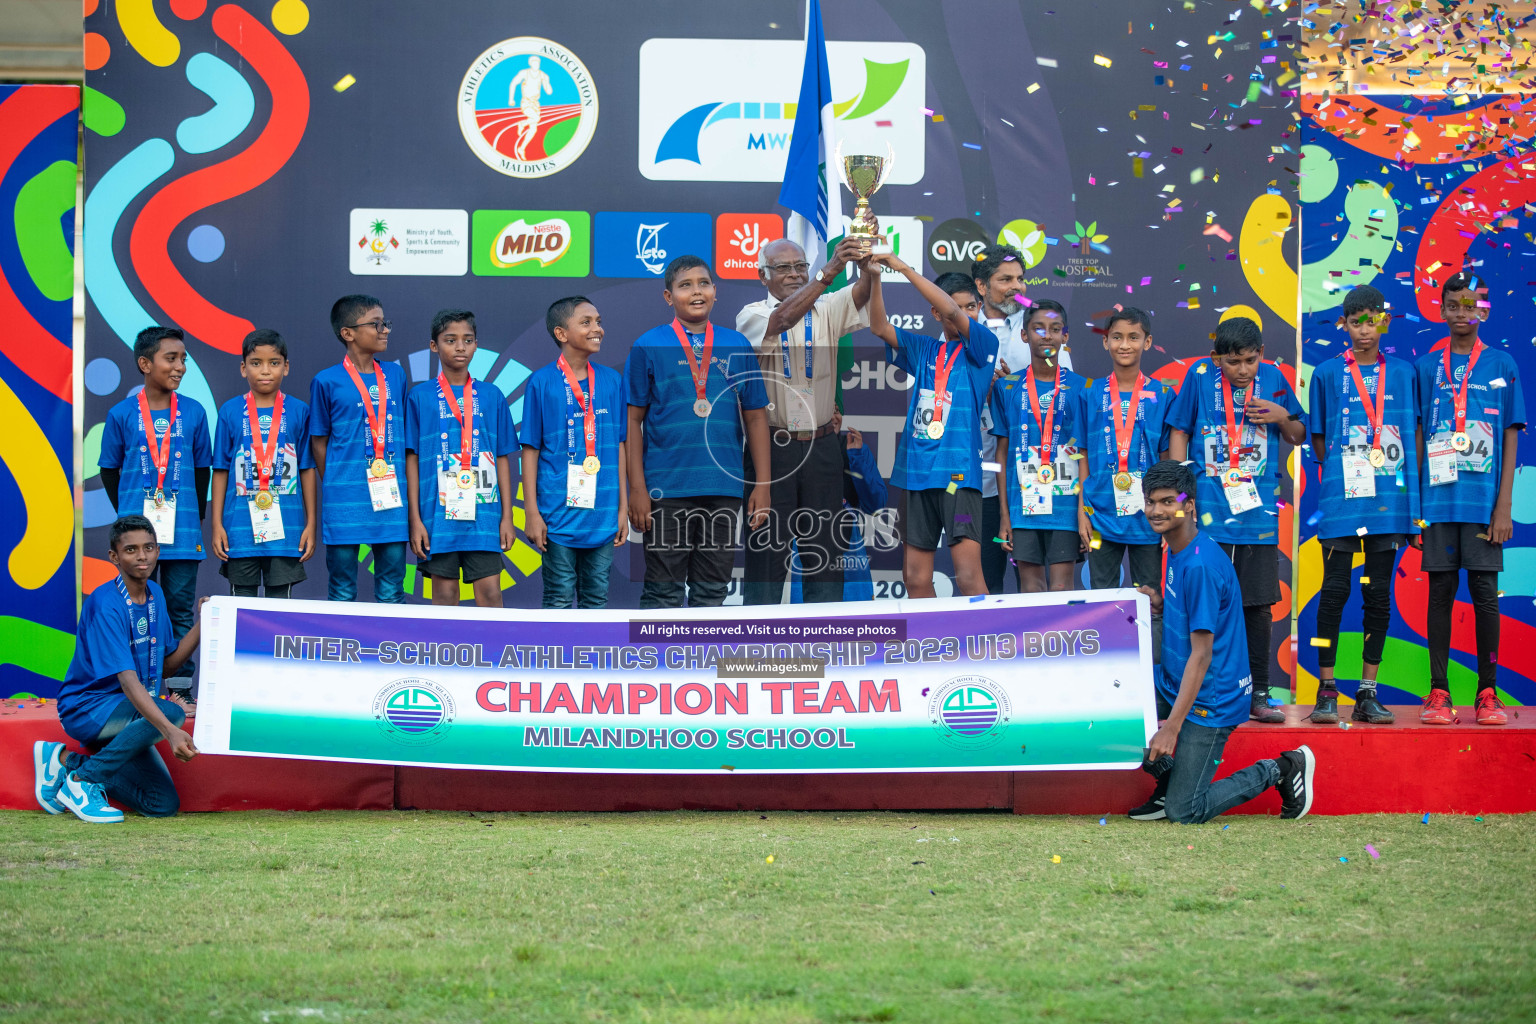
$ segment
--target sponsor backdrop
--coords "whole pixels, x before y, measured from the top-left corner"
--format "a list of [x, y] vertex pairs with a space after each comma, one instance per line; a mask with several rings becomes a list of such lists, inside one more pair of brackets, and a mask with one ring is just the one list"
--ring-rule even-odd
[[1147, 598], [1132, 590], [1098, 591], [1082, 602], [1064, 594], [936, 601], [849, 603], [844, 618], [803, 617], [790, 607], [727, 620], [704, 608], [649, 621], [619, 610], [592, 614], [575, 623], [556, 612], [506, 610], [492, 613], [384, 607], [361, 613], [327, 602], [271, 603], [219, 597], [207, 605], [197, 743], [202, 751], [435, 766], [605, 772], [831, 772], [1135, 767], [1155, 726]]
[[5, 556], [5, 571], [0, 574], [0, 696], [24, 694], [53, 695], [72, 655], [77, 610], [73, 510], [72, 309], [80, 90], [78, 86], [0, 85], [0, 314], [0, 524], [0, 552]]
[[[1485, 279], [1491, 309], [1479, 336], [1488, 346], [1509, 352], [1522, 373], [1511, 385], [1524, 388], [1528, 408], [1534, 396], [1527, 382], [1536, 374], [1536, 320], [1530, 301], [1531, 218], [1536, 192], [1529, 142], [1536, 127], [1529, 96], [1444, 100], [1407, 96], [1305, 97], [1300, 202], [1305, 244], [1302, 272], [1303, 374], [1348, 348], [1347, 336], [1335, 325], [1350, 287], [1371, 283], [1385, 294], [1394, 317], [1382, 342], [1383, 351], [1409, 361], [1440, 350], [1448, 334], [1440, 308], [1440, 285], [1463, 266]], [[1503, 699], [1525, 704], [1536, 702], [1536, 473], [1530, 437], [1522, 432], [1513, 495], [1514, 534], [1503, 552], [1499, 681]], [[1380, 676], [1388, 704], [1418, 698], [1428, 693], [1429, 669], [1425, 627], [1428, 586], [1417, 549], [1405, 549], [1399, 556], [1393, 583], [1393, 612]], [[1300, 637], [1313, 636], [1322, 570], [1316, 488], [1303, 488], [1298, 593]], [[1457, 703], [1470, 703], [1476, 692], [1476, 653], [1471, 601], [1463, 585], [1453, 617], [1450, 687]], [[1351, 692], [1362, 662], [1359, 597], [1346, 610], [1337, 670], [1345, 692]], [[1297, 691], [1304, 703], [1316, 693], [1317, 651], [1303, 639], [1298, 651]], [[1317, 483], [1317, 468], [1308, 460], [1307, 484]]]
[[[280, 330], [293, 346], [289, 391], [303, 396], [313, 375], [343, 354], [326, 321], [331, 301], [352, 290], [378, 294], [395, 325], [390, 351], [414, 384], [434, 377], [427, 327], [436, 308], [461, 305], [479, 314], [481, 350], [472, 370], [501, 386], [518, 421], [526, 377], [556, 355], [542, 319], [551, 299], [580, 292], [596, 300], [608, 327], [601, 362], [622, 367], [630, 340], [666, 318], [658, 274], [669, 259], [690, 250], [709, 259], [720, 282], [717, 324], [763, 294], [754, 273], [761, 244], [782, 232], [785, 211], [774, 206], [801, 79], [803, 5], [787, 0], [720, 8], [665, 1], [625, 10], [626, 32], [607, 31], [595, 5], [456, 4], [451, 17], [421, 19], [417, 5], [395, 2], [102, 4], [87, 2], [85, 481], [85, 587], [109, 577], [103, 529], [114, 515], [94, 468], [104, 412], [138, 386], [128, 347], [141, 326], [172, 321], [188, 331], [191, 366], [180, 393], [210, 409], [244, 390], [237, 368], [240, 338], [255, 325]], [[1025, 251], [1028, 295], [1068, 306], [1075, 368], [1099, 376], [1109, 367], [1090, 324], [1121, 302], [1155, 313], [1154, 371], [1178, 379], [1188, 358], [1201, 355], [1223, 310], [1258, 317], [1274, 359], [1295, 358], [1294, 237], [1276, 217], [1296, 159], [1291, 24], [1272, 11], [1204, 0], [1152, 19], [1141, 4], [1108, 5], [1094, 18], [1060, 16], [1037, 5], [993, 0], [920, 4], [850, 0], [825, 9], [836, 117], [845, 152], [893, 153], [892, 181], [873, 201], [904, 257], [927, 274], [968, 268], [978, 246], [1002, 237]], [[844, 405], [889, 474], [910, 381], [885, 363], [884, 347], [862, 332], [845, 355]], [[501, 582], [509, 605], [537, 606], [539, 554], [520, 540], [507, 553]], [[635, 606], [642, 566], [637, 544], [614, 562], [614, 606]], [[903, 327], [935, 330], [927, 305], [898, 280], [886, 296]], [[899, 551], [873, 544], [876, 596], [901, 597]], [[300, 596], [323, 595], [323, 560], [313, 559]], [[1289, 593], [1276, 610], [1276, 644], [1289, 635]], [[210, 560], [200, 581], [206, 593], [225, 589]], [[1292, 523], [1282, 515], [1275, 536], [1288, 558]], [[405, 581], [414, 600], [426, 595], [414, 565]]]

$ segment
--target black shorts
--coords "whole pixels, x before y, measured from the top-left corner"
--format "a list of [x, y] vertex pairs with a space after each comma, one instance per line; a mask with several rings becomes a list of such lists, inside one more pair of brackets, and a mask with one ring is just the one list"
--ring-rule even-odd
[[434, 554], [419, 563], [428, 575], [441, 578], [461, 579], [465, 583], [472, 583], [479, 579], [500, 574], [502, 570], [502, 554], [498, 551], [456, 551]]
[[1083, 559], [1080, 536], [1076, 531], [1051, 529], [1036, 529], [1013, 527], [1010, 534], [1013, 546], [1012, 558], [1016, 563], [1034, 565], [1048, 565], [1079, 562]]
[[1495, 545], [1487, 540], [1489, 525], [1485, 523], [1452, 523], [1429, 523], [1423, 530], [1423, 546], [1422, 569], [1429, 572], [1461, 570], [1502, 572], [1504, 568], [1502, 545]]
[[933, 488], [907, 492], [905, 531], [907, 544], [924, 551], [937, 551], [942, 533], [950, 546], [964, 539], [983, 541], [982, 496], [979, 489], [957, 487], [953, 494], [946, 488]]
[[1341, 537], [1319, 539], [1320, 545], [1324, 550], [1341, 551], [1369, 554], [1375, 554], [1387, 551], [1395, 551], [1407, 544], [1407, 535], [1399, 533], [1353, 535]]
[[1278, 575], [1278, 548], [1274, 543], [1262, 544], [1231, 544], [1221, 543], [1221, 548], [1232, 558], [1234, 569], [1238, 577], [1244, 607], [1271, 606], [1281, 599]]
[[307, 574], [299, 558], [291, 556], [274, 556], [233, 557], [220, 564], [219, 571], [233, 586], [254, 587], [281, 587], [301, 582], [307, 579]]

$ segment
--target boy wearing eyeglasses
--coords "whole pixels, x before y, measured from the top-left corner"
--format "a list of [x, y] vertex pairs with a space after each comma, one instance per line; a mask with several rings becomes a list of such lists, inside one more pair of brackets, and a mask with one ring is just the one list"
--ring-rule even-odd
[[1424, 724], [1451, 724], [1456, 716], [1449, 693], [1448, 672], [1452, 614], [1461, 570], [1465, 569], [1474, 611], [1478, 671], [1475, 718], [1480, 725], [1507, 725], [1507, 715], [1496, 693], [1496, 654], [1499, 643], [1498, 573], [1504, 569], [1502, 545], [1512, 537], [1512, 490], [1517, 458], [1518, 431], [1526, 425], [1523, 394], [1515, 363], [1510, 354], [1482, 343], [1478, 333], [1491, 308], [1487, 281], [1464, 271], [1449, 278], [1442, 287], [1442, 309], [1450, 335], [1422, 357], [1416, 365], [1422, 470], [1423, 568], [1430, 577], [1426, 634], [1430, 655], [1431, 688], [1419, 716]]
[[1350, 291], [1343, 302], [1343, 320], [1350, 343], [1349, 350], [1317, 367], [1310, 386], [1309, 429], [1314, 457], [1321, 467], [1319, 540], [1325, 569], [1316, 616], [1320, 686], [1310, 720], [1318, 724], [1337, 724], [1339, 691], [1335, 682], [1341, 615], [1352, 588], [1354, 557], [1365, 556], [1361, 579], [1363, 666], [1351, 717], [1354, 722], [1391, 725], [1395, 717], [1377, 699], [1376, 682], [1391, 616], [1390, 594], [1397, 553], [1418, 530], [1419, 496], [1417, 460], [1406, 458], [1404, 444], [1417, 425], [1414, 370], [1410, 363], [1381, 353], [1379, 341], [1391, 322], [1382, 292], [1366, 284]]
[[369, 545], [373, 561], [375, 598], [382, 603], [405, 603], [403, 584], [408, 536], [408, 515], [400, 492], [405, 478], [405, 437], [402, 401], [406, 385], [404, 370], [396, 363], [377, 361], [387, 348], [390, 326], [378, 298], [354, 293], [336, 300], [331, 311], [331, 328], [346, 350], [343, 361], [316, 374], [311, 386], [311, 441], [315, 465], [321, 477], [322, 540], [327, 546], [328, 598], [336, 602], [357, 600], [357, 572], [364, 544]]

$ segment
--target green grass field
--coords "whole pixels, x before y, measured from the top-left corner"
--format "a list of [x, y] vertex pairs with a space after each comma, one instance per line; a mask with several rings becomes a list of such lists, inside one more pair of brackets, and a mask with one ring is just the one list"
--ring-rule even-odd
[[1456, 817], [1226, 818], [1202, 827], [1004, 815], [788, 814], [481, 815], [442, 813], [226, 813], [100, 827], [38, 813], [0, 813], [0, 1018], [14, 1022], [559, 1021], [796, 1022], [825, 1021], [1530, 1021], [1536, 1012], [1535, 817]]

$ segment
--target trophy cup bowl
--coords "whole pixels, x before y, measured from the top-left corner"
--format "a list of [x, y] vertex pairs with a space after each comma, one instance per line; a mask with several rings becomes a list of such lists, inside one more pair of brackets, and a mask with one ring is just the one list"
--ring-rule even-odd
[[835, 156], [836, 163], [841, 169], [844, 183], [857, 199], [847, 236], [859, 242], [865, 253], [890, 253], [892, 250], [885, 237], [879, 233], [877, 221], [870, 207], [869, 198], [878, 191], [890, 173], [895, 157], [888, 144], [886, 156], [870, 155], [856, 155], [842, 156], [840, 143]]

